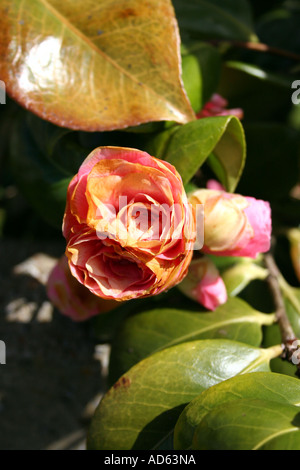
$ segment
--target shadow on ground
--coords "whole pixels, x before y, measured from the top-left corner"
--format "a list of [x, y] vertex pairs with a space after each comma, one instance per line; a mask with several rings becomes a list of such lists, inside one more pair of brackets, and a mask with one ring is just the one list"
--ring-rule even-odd
[[72, 448], [77, 440], [82, 443], [95, 398], [103, 390], [104, 382], [101, 376], [101, 364], [95, 357], [95, 341], [89, 323], [74, 323], [57, 312], [48, 301], [44, 285], [32, 277], [27, 275], [14, 273], [14, 267], [38, 252], [59, 258], [65, 246], [59, 243], [45, 243], [32, 245], [28, 242], [10, 241], [0, 241], [0, 339], [6, 343], [6, 365], [0, 365], [0, 449], [14, 450], [19, 449]]

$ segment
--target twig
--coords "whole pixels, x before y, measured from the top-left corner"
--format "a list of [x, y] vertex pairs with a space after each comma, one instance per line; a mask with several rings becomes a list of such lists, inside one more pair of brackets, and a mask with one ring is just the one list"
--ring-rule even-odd
[[[270, 289], [272, 293], [276, 310], [276, 318], [280, 329], [282, 341], [283, 351], [282, 358], [292, 362], [295, 352], [298, 348], [299, 342], [294, 332], [286, 312], [286, 310], [279, 282], [281, 274], [271, 253], [267, 253], [264, 258], [265, 260], [265, 264], [269, 272], [269, 275], [267, 279]], [[300, 371], [300, 365], [298, 365], [298, 375]]]
[[256, 51], [260, 52], [269, 53], [273, 55], [277, 55], [288, 58], [293, 60], [300, 61], [300, 55], [286, 50], [274, 47], [268, 45], [263, 43], [236, 41], [217, 40], [213, 40], [209, 42], [214, 45], [216, 45], [223, 43], [227, 43], [232, 47], [242, 48]]

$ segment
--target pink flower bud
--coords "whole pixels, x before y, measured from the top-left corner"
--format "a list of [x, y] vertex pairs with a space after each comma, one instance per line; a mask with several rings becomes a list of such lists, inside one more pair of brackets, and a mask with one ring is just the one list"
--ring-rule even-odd
[[218, 94], [214, 94], [211, 99], [211, 100], [206, 103], [203, 108], [196, 116], [198, 119], [215, 116], [220, 116], [233, 115], [240, 119], [243, 119], [244, 114], [242, 109], [240, 108], [226, 109], [228, 105], [228, 101]]
[[209, 189], [221, 191], [225, 191], [225, 189], [221, 183], [216, 180], [212, 179], [209, 179], [211, 180], [208, 180], [206, 185], [207, 189]]
[[67, 258], [64, 254], [59, 260], [51, 272], [48, 279], [47, 286], [47, 293], [49, 298], [62, 314], [67, 316], [76, 321], [84, 321], [98, 314], [107, 312], [119, 305], [116, 301], [102, 299], [94, 295], [85, 287], [78, 282], [72, 275], [69, 268]]
[[300, 283], [300, 229], [291, 229], [288, 234], [288, 236], [290, 243], [290, 253], [292, 261], [293, 266], [298, 280], [299, 280]]
[[224, 304], [227, 300], [227, 294], [225, 285], [219, 274], [218, 270], [211, 260], [207, 257], [204, 257], [192, 260], [191, 264], [190, 264], [187, 277], [178, 285], [179, 290], [190, 298], [196, 301], [209, 310], [215, 310], [220, 305]]
[[256, 258], [259, 253], [265, 252], [270, 249], [271, 229], [271, 211], [269, 203], [261, 200], [257, 200], [251, 197], [245, 197], [237, 194], [233, 194], [222, 191], [206, 189], [201, 189], [195, 191], [189, 195], [189, 202], [195, 207], [199, 204], [204, 204], [204, 245], [202, 249], [203, 252], [221, 256], [232, 256]]

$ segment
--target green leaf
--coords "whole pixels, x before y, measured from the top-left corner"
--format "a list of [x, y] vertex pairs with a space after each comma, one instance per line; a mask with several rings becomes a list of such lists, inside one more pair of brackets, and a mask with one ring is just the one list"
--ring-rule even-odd
[[257, 40], [253, 27], [251, 10], [247, 0], [222, 0], [222, 3], [218, 0], [189, 0], [189, 2], [182, 0], [173, 0], [174, 5], [181, 32], [193, 36], [212, 39], [216, 38], [244, 40], [248, 41]]
[[290, 405], [286, 405], [270, 401], [269, 400], [240, 400], [231, 402], [221, 407], [215, 409], [206, 415], [196, 430], [193, 442], [193, 448], [200, 450], [300, 450], [300, 412], [298, 407]]
[[202, 340], [178, 345], [159, 352], [138, 363], [119, 379], [103, 398], [94, 415], [88, 435], [88, 448], [102, 450], [150, 449], [157, 446], [171, 433], [180, 413], [185, 405], [207, 388], [236, 375], [257, 371], [269, 370], [269, 360], [278, 354], [278, 348], [263, 350], [240, 343], [228, 340]]
[[[234, 191], [240, 178], [245, 162], [246, 154], [244, 133], [243, 128], [239, 120], [233, 116], [222, 116], [201, 119], [176, 128], [172, 133], [167, 146], [164, 147], [164, 151], [162, 157], [176, 167], [182, 178], [184, 184], [187, 184], [204, 162], [209, 158], [210, 165], [223, 185], [230, 191]], [[215, 156], [209, 157], [213, 151]]]
[[268, 275], [268, 270], [265, 269], [259, 266], [249, 259], [243, 258], [240, 262], [222, 272], [221, 275], [225, 284], [227, 292], [229, 296], [235, 296], [239, 294], [251, 281], [258, 279], [264, 280]]
[[[127, 317], [148, 311], [156, 309], [162, 305], [167, 305], [172, 309], [181, 309], [181, 308], [193, 310], [198, 307], [196, 303], [189, 299], [177, 289], [172, 289], [159, 295], [143, 298], [134, 299], [124, 302], [120, 302], [120, 305], [112, 311], [97, 316], [92, 319], [93, 323], [93, 333], [97, 340], [101, 342], [112, 342]], [[119, 374], [116, 379], [121, 375]]]
[[37, 212], [49, 223], [59, 228], [61, 228], [66, 201], [66, 197], [68, 185], [71, 179], [67, 172], [57, 167], [54, 162], [49, 159], [46, 154], [40, 150], [30, 131], [30, 127], [26, 118], [26, 114], [21, 113], [18, 120], [16, 119], [11, 135], [10, 153], [11, 155], [11, 165], [14, 176], [17, 183], [22, 192]]
[[201, 43], [194, 43], [191, 45], [186, 45], [182, 47], [182, 75], [184, 86], [192, 106], [195, 112], [199, 112], [203, 106], [211, 97], [216, 90], [218, 85], [221, 71], [221, 58], [217, 49], [207, 44], [199, 42]]
[[84, 0], [66, 0], [62, 2], [57, 0], [2, 0], [0, 8], [0, 29], [3, 33], [0, 45], [0, 78], [5, 81], [9, 95], [31, 111], [55, 124], [73, 129], [92, 131], [123, 128], [151, 121], [173, 121], [184, 123], [194, 119], [194, 114], [182, 85], [181, 74], [180, 39], [173, 7], [170, 0], [132, 0], [129, 5], [127, 0], [112, 1], [108, 0], [90, 0], [87, 5]]
[[289, 318], [296, 336], [300, 338], [300, 288], [294, 288], [286, 284], [283, 290], [284, 301], [285, 303], [287, 314]]
[[121, 327], [113, 342], [110, 363], [110, 383], [112, 383], [131, 367], [138, 362], [153, 353], [180, 343], [202, 339], [222, 338], [238, 341], [255, 346], [260, 346], [262, 339], [262, 325], [271, 325], [275, 320], [274, 315], [260, 313], [238, 298], [229, 299], [227, 303], [221, 306], [214, 312], [202, 313], [166, 308], [159, 308], [134, 315], [128, 318]]
[[[229, 102], [231, 108], [242, 108], [244, 112], [244, 122], [252, 122], [275, 121], [282, 122], [282, 118], [288, 112], [291, 107], [291, 85], [292, 81], [284, 75], [272, 74], [263, 68], [242, 62], [231, 61], [223, 64], [220, 82], [218, 89], [218, 93], [225, 97]], [[262, 146], [255, 146], [259, 148]]]
[[274, 85], [285, 88], [291, 90], [291, 80], [285, 76], [269, 72], [256, 65], [246, 63], [237, 61], [226, 61], [226, 67], [239, 71], [247, 75], [268, 83], [270, 85]]
[[226, 408], [229, 403], [237, 400], [254, 399], [276, 402], [285, 405], [291, 405], [300, 406], [300, 383], [298, 379], [288, 377], [273, 373], [258, 372], [241, 376], [237, 376], [212, 387], [193, 400], [184, 410], [180, 416], [176, 425], [174, 433], [174, 445], [175, 449], [186, 449], [191, 448], [197, 426], [202, 422], [206, 415], [215, 409]]

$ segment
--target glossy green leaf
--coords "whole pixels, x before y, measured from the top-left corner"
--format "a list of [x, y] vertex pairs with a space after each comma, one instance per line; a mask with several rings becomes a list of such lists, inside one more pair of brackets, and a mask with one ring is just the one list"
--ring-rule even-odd
[[167, 120], [184, 123], [194, 119], [194, 114], [182, 85], [181, 74], [180, 39], [173, 7], [170, 0], [120, 0], [116, 2], [112, 0], [79, 0], [75, 2], [71, 0], [2, 0], [0, 8], [0, 29], [1, 33], [0, 50], [0, 77], [6, 84], [9, 94], [26, 108], [53, 123], [65, 127], [90, 131], [116, 129], [147, 122]]
[[251, 11], [248, 0], [239, 0], [238, 2], [234, 0], [189, 0], [189, 2], [182, 0], [173, 0], [173, 2], [180, 28], [183, 33], [198, 37], [212, 39], [217, 38], [228, 39], [251, 40], [257, 40], [253, 27]]
[[88, 448], [101, 450], [150, 449], [158, 446], [171, 433], [180, 413], [185, 405], [207, 388], [236, 375], [257, 371], [269, 370], [269, 362], [271, 358], [278, 354], [277, 348], [263, 350], [240, 343], [228, 340], [202, 340], [178, 345], [159, 352], [138, 363], [119, 379], [103, 398], [94, 415], [89, 432], [88, 441]]
[[43, 152], [38, 146], [32, 135], [25, 115], [21, 113], [12, 130], [10, 150], [11, 158], [11, 167], [17, 183], [22, 192], [35, 210], [49, 223], [59, 228], [61, 227], [66, 201], [67, 187], [72, 177], [67, 172], [57, 167], [54, 162], [48, 158], [46, 152]]
[[206, 415], [196, 429], [192, 447], [199, 450], [300, 450], [300, 412], [297, 406], [281, 404], [271, 401], [252, 399], [254, 400], [242, 400], [234, 401], [215, 409]]
[[221, 306], [214, 312], [199, 313], [169, 308], [159, 308], [134, 315], [128, 318], [121, 327], [113, 342], [110, 363], [110, 382], [112, 383], [131, 367], [138, 362], [153, 353], [180, 343], [201, 339], [220, 338], [235, 340], [258, 347], [262, 340], [262, 325], [271, 325], [274, 321], [274, 315], [260, 313], [238, 298], [229, 299], [227, 303]]
[[192, 401], [184, 410], [180, 416], [176, 425], [174, 433], [174, 449], [185, 449], [192, 448], [192, 444], [197, 426], [201, 423], [205, 416], [216, 408], [227, 408], [228, 403], [239, 400], [252, 399], [256, 399], [275, 402], [285, 405], [291, 405], [300, 406], [300, 380], [274, 373], [258, 372], [241, 376], [237, 376], [208, 389]]
[[165, 146], [162, 157], [176, 167], [182, 178], [185, 185], [190, 180], [201, 166], [208, 158], [212, 167], [222, 184], [226, 187], [228, 191], [234, 191], [237, 185], [244, 167], [246, 154], [244, 133], [243, 128], [239, 120], [233, 116], [221, 116], [201, 119], [187, 124], [183, 126], [178, 126], [175, 133], [173, 132], [167, 146]]

